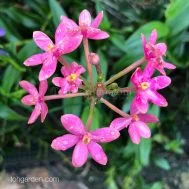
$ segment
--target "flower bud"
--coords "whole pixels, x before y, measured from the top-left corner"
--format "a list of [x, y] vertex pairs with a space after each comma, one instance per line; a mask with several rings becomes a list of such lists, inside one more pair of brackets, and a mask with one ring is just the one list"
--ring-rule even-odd
[[88, 57], [89, 59], [89, 63], [94, 65], [98, 65], [99, 63], [100, 58], [99, 58], [98, 54], [91, 52], [91, 54], [90, 52]]

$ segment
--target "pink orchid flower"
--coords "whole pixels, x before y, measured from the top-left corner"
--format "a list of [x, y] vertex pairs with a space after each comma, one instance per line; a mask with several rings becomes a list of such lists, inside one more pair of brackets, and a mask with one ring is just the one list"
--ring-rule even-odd
[[174, 69], [176, 68], [174, 65], [167, 62], [163, 60], [163, 56], [165, 56], [166, 55], [167, 47], [165, 43], [157, 43], [156, 45], [157, 35], [157, 31], [155, 30], [153, 30], [149, 38], [149, 42], [147, 42], [145, 37], [142, 33], [142, 40], [144, 52], [145, 57], [148, 62], [148, 64], [145, 69], [145, 72], [148, 72], [150, 76], [152, 75], [155, 69], [157, 69], [161, 74], [166, 75], [164, 68], [170, 69]]
[[120, 136], [119, 132], [115, 129], [107, 127], [108, 128], [101, 128], [93, 131], [87, 132], [80, 118], [72, 114], [66, 114], [61, 117], [61, 120], [62, 124], [66, 130], [70, 132], [72, 134], [66, 134], [62, 136], [55, 138], [52, 142], [51, 147], [56, 150], [60, 150], [64, 151], [74, 146], [75, 145], [72, 158], [72, 163], [74, 167], [80, 167], [84, 165], [87, 160], [88, 156], [89, 153], [93, 159], [98, 163], [104, 165], [106, 165], [107, 161], [107, 157], [102, 148], [98, 143], [103, 143], [110, 142], [116, 139]]
[[68, 27], [66, 23], [60, 23], [56, 30], [55, 37], [55, 45], [52, 41], [46, 34], [40, 31], [35, 31], [33, 34], [33, 38], [38, 47], [45, 51], [44, 53], [40, 53], [32, 56], [25, 60], [24, 65], [29, 66], [35, 66], [40, 64], [44, 64], [43, 65], [39, 74], [39, 79], [40, 81], [45, 80], [52, 76], [56, 69], [57, 65], [58, 59], [61, 55], [69, 53], [75, 50], [80, 44], [82, 39], [82, 35], [72, 36], [70, 36], [66, 35], [65, 31]]
[[84, 10], [80, 13], [79, 20], [79, 26], [72, 20], [64, 16], [61, 17], [62, 22], [63, 24], [67, 24], [68, 27], [67, 32], [68, 35], [73, 36], [81, 35], [84, 37], [82, 38], [87, 38], [91, 39], [98, 40], [104, 39], [109, 37], [109, 35], [108, 33], [103, 31], [99, 29], [98, 28], [102, 20], [103, 16], [103, 12], [101, 11], [93, 21], [91, 20], [91, 16], [89, 12], [90, 11]]
[[132, 103], [133, 106], [137, 107], [138, 111], [142, 113], [146, 113], [148, 109], [148, 101], [150, 101], [152, 103], [158, 105], [156, 106], [166, 107], [168, 104], [166, 100], [162, 95], [157, 92], [157, 90], [162, 89], [166, 87], [171, 84], [171, 80], [169, 77], [165, 76], [158, 76], [153, 78], [149, 78], [148, 73], [147, 75], [144, 71], [143, 74], [140, 68], [137, 68], [135, 72], [132, 74], [131, 78], [131, 82], [135, 85], [136, 89], [136, 95]]
[[23, 80], [24, 81], [20, 81], [19, 84], [23, 89], [29, 93], [29, 94], [23, 97], [21, 101], [22, 101], [23, 104], [30, 106], [35, 105], [34, 109], [28, 121], [28, 124], [31, 124], [35, 122], [36, 120], [40, 115], [41, 113], [41, 122], [44, 122], [46, 116], [48, 112], [48, 108], [45, 102], [44, 101], [44, 96], [47, 90], [48, 86], [48, 84], [46, 80], [40, 82], [39, 87], [39, 93], [37, 90], [34, 85], [27, 81]]
[[131, 106], [130, 112], [130, 116], [124, 118], [124, 117], [117, 118], [112, 121], [110, 125], [110, 128], [113, 128], [118, 130], [119, 131], [125, 128], [129, 127], [128, 131], [131, 139], [133, 143], [138, 144], [140, 143], [141, 138], [149, 138], [151, 137], [151, 133], [150, 129], [147, 125], [147, 123], [154, 123], [159, 121], [157, 117], [151, 114], [144, 114], [138, 113], [138, 111], [136, 108], [136, 107]]
[[83, 66], [79, 65], [75, 62], [71, 63], [73, 64], [67, 65], [62, 67], [61, 72], [64, 77], [65, 78], [60, 77], [56, 77], [52, 79], [53, 84], [61, 88], [59, 91], [59, 94], [65, 94], [69, 92], [75, 93], [79, 90], [78, 89], [82, 84], [82, 82], [83, 80], [79, 78], [81, 74], [85, 72], [85, 68]]

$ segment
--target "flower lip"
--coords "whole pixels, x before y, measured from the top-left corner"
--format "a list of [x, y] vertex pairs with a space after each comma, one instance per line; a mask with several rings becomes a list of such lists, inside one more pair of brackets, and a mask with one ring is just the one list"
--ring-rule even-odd
[[140, 88], [143, 90], [145, 90], [149, 88], [150, 87], [150, 83], [148, 82], [143, 82], [141, 83], [140, 84]]
[[84, 135], [82, 139], [82, 142], [85, 144], [89, 144], [91, 140], [91, 136], [90, 133], [88, 133]]

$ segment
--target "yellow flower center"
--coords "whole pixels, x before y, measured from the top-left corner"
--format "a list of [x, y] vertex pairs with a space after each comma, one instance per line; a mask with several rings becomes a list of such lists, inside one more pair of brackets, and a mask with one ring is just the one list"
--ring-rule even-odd
[[149, 88], [150, 86], [151, 85], [147, 82], [142, 82], [140, 85], [142, 90], [145, 90]]
[[47, 47], [47, 51], [51, 51], [54, 47], [54, 45], [53, 44], [49, 44]]
[[87, 134], [83, 136], [82, 140], [84, 144], [89, 144], [91, 140], [91, 139], [90, 135]]
[[132, 118], [134, 121], [139, 121], [139, 117], [135, 114], [134, 115], [133, 113]]
[[75, 74], [71, 74], [66, 78], [70, 81], [75, 81], [77, 79], [77, 75]]

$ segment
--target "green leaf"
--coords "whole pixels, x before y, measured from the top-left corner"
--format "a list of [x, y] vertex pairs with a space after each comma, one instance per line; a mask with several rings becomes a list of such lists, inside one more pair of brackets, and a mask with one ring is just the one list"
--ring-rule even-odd
[[148, 111], [148, 113], [152, 114], [158, 117], [160, 116], [160, 107], [159, 107], [155, 105], [151, 105], [151, 106]]
[[16, 112], [7, 106], [1, 103], [0, 104], [0, 118], [7, 120], [16, 121], [26, 120], [26, 118]]
[[[102, 117], [100, 112], [95, 106], [94, 110], [92, 123], [91, 128], [91, 130], [96, 130], [94, 129], [100, 128], [101, 119]], [[89, 106], [86, 106], [83, 111], [82, 114], [81, 118], [84, 124], [86, 124], [89, 114]]]
[[5, 71], [3, 78], [2, 85], [2, 87], [5, 92], [10, 92], [11, 89], [14, 83], [18, 81], [19, 76], [19, 72], [14, 68], [10, 65], [9, 65]]
[[64, 15], [66, 16], [66, 14], [64, 10], [61, 6], [59, 2], [56, 0], [49, 0], [49, 4], [51, 12], [52, 12], [53, 20], [55, 27], [60, 23], [60, 17]]
[[79, 116], [81, 111], [82, 105], [82, 97], [75, 97], [77, 98], [64, 99], [63, 104], [63, 109], [65, 114], [70, 113], [74, 114]]
[[146, 166], [148, 165], [150, 160], [150, 156], [152, 145], [151, 139], [145, 139], [141, 140], [141, 141], [139, 145], [139, 155], [140, 161], [142, 165]]
[[155, 165], [161, 168], [166, 170], [170, 170], [170, 164], [169, 163], [165, 158], [161, 157], [157, 157], [153, 159], [155, 160], [154, 161]]
[[161, 182], [155, 182], [150, 189], [162, 189], [163, 187]]
[[175, 1], [171, 1], [171, 2], [167, 8], [166, 13], [165, 11], [166, 23], [170, 28], [171, 34], [172, 36], [177, 34], [183, 30], [185, 30], [189, 25], [189, 16], [188, 12], [189, 8], [189, 1], [187, 0], [173, 0]]

